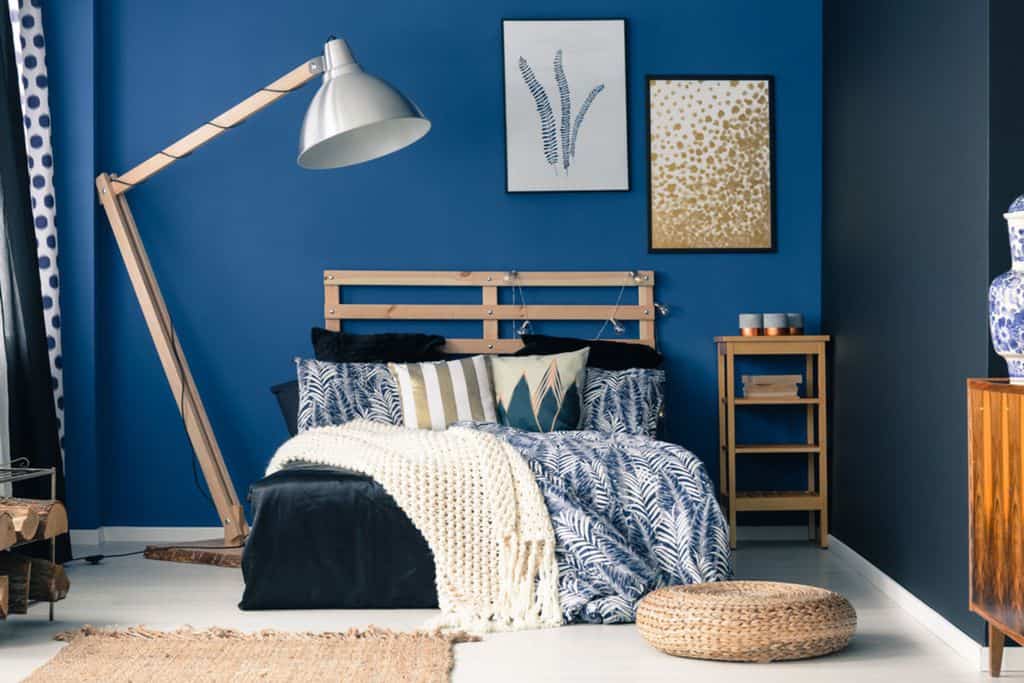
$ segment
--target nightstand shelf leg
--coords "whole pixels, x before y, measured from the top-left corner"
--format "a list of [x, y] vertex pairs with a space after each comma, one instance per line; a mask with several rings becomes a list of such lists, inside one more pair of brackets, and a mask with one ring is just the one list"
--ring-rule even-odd
[[727, 483], [730, 547], [736, 549], [737, 524], [736, 497], [736, 444], [734, 391], [735, 393], [735, 357], [731, 349], [727, 347], [725, 356], [726, 366], [726, 408], [727, 469], [726, 473]]
[[719, 462], [719, 493], [724, 496], [727, 491], [727, 447], [725, 403], [727, 399], [725, 376], [725, 355], [721, 349], [717, 349], [718, 398], [719, 436], [719, 448], [718, 452]]
[[[815, 389], [814, 380], [814, 355], [807, 355], [805, 373], [805, 394], [809, 397], [819, 395]], [[815, 413], [814, 406], [809, 405], [806, 409], [806, 438], [808, 444], [815, 444]], [[807, 492], [812, 492], [816, 490], [815, 458], [814, 454], [808, 454], [807, 461]], [[814, 511], [809, 511], [808, 516], [808, 539], [812, 541], [816, 539], [816, 520]]]
[[[820, 521], [818, 526], [819, 544], [821, 548], [828, 548], [828, 532], [829, 526], [827, 498], [828, 486], [827, 447], [827, 413], [825, 400], [819, 405], [817, 438], [821, 448], [818, 454], [819, 488], [825, 498], [826, 503], [820, 511]], [[818, 346], [817, 363], [817, 394], [823, 399], [827, 396], [825, 344], [821, 342]]]

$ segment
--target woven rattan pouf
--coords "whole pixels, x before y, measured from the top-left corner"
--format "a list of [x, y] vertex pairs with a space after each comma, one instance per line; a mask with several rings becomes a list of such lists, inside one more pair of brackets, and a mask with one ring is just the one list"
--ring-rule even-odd
[[693, 658], [729, 661], [762, 662], [808, 658], [837, 652], [847, 646], [856, 629], [856, 613], [847, 599], [836, 593], [819, 588], [795, 584], [754, 581], [731, 581], [657, 589], [643, 598], [637, 607], [636, 622], [638, 630], [650, 645], [671, 655]]

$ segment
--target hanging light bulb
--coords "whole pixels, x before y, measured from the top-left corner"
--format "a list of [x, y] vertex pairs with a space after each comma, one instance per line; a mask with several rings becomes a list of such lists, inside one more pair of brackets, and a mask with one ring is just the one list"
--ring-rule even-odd
[[654, 306], [660, 315], [667, 316], [671, 309], [667, 306], [655, 301]]
[[530, 332], [531, 328], [531, 322], [528, 320], [524, 320], [518, 328], [517, 333], [520, 336], [526, 335]]
[[613, 328], [614, 332], [618, 335], [621, 335], [625, 333], [625, 327], [614, 318], [610, 318], [609, 322]]

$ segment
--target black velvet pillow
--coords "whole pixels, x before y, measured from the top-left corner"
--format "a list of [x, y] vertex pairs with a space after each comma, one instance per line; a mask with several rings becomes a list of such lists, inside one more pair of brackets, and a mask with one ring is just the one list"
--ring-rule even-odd
[[443, 356], [441, 349], [445, 342], [443, 336], [411, 333], [391, 333], [362, 335], [330, 331], [322, 328], [314, 327], [311, 332], [312, 342], [316, 359], [321, 361], [336, 362], [390, 362], [403, 363], [441, 360]]
[[272, 386], [270, 390], [275, 395], [289, 434], [291, 437], [297, 435], [297, 416], [299, 401], [299, 389], [297, 379], [292, 381]]
[[607, 370], [623, 370], [633, 368], [653, 369], [660, 366], [663, 359], [662, 354], [647, 345], [606, 340], [591, 340], [540, 335], [522, 335], [524, 347], [515, 353], [516, 356], [557, 354], [589, 347], [588, 366]]

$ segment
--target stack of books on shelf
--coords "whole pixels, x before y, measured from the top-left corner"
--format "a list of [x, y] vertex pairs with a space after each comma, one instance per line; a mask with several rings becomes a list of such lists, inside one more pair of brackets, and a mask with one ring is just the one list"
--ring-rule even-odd
[[802, 381], [802, 375], [742, 375], [744, 398], [765, 398], [776, 399], [799, 398], [798, 386]]

